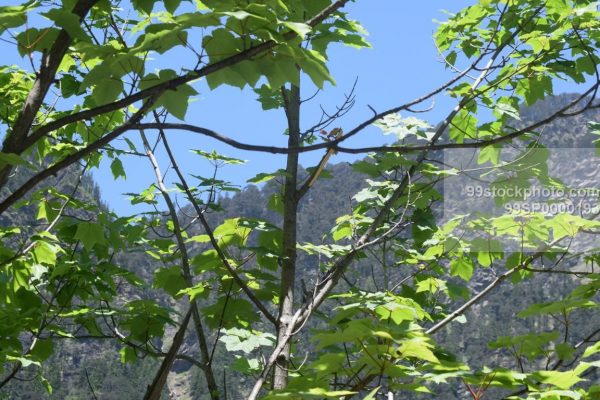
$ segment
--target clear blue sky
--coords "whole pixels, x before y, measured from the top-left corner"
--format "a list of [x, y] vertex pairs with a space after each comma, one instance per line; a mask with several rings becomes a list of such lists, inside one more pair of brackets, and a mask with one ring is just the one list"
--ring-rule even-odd
[[[380, 111], [413, 99], [431, 90], [451, 77], [438, 56], [432, 37], [437, 25], [434, 20], [445, 20], [447, 16], [441, 10], [456, 11], [474, 1], [448, 1], [434, 0], [419, 2], [391, 0], [358, 0], [346, 7], [352, 18], [360, 21], [369, 33], [368, 39], [373, 48], [358, 50], [352, 47], [334, 46], [329, 51], [331, 72], [336, 81], [336, 86], [327, 85], [312, 102], [306, 104], [302, 112], [302, 122], [305, 128], [312, 125], [320, 118], [320, 106], [333, 111], [358, 78], [356, 106], [337, 124], [347, 130], [372, 115], [367, 104]], [[211, 129], [245, 142], [284, 146], [287, 139], [282, 134], [286, 126], [283, 112], [279, 110], [264, 112], [252, 91], [229, 87], [220, 87], [211, 92], [201, 81], [198, 86], [201, 93], [198, 100], [191, 104], [187, 116], [187, 122]], [[260, 172], [272, 172], [285, 165], [285, 156], [241, 151], [207, 138], [184, 132], [170, 131], [168, 135], [182, 166], [188, 173], [205, 176], [211, 175], [210, 167], [198, 157], [190, 153], [189, 149], [217, 150], [225, 155], [249, 160], [244, 166], [228, 166], [219, 171], [219, 178], [241, 185]], [[103, 197], [117, 213], [129, 213], [140, 211], [140, 207], [132, 208], [123, 193], [143, 190], [151, 183], [153, 175], [147, 160], [135, 159], [126, 162], [127, 180], [113, 181], [108, 165], [93, 174], [101, 188]], [[349, 144], [360, 146], [391, 142], [391, 136], [383, 136], [378, 129], [372, 128], [364, 132]], [[446, 114], [453, 103], [449, 98], [437, 97], [435, 109], [426, 117], [435, 124]], [[322, 152], [302, 156], [301, 163], [309, 167], [319, 161]], [[358, 156], [338, 155], [329, 162], [353, 161]], [[303, 96], [308, 97], [315, 89], [308, 84]], [[164, 169], [169, 164], [163, 156], [160, 161]], [[172, 170], [166, 179], [173, 178]]]
[[[327, 85], [312, 102], [305, 105], [302, 114], [303, 127], [309, 127], [319, 120], [321, 104], [326, 110], [335, 110], [358, 77], [358, 84], [355, 91], [357, 102], [349, 114], [335, 125], [348, 130], [373, 114], [366, 105], [370, 105], [379, 111], [404, 103], [428, 92], [450, 78], [452, 74], [445, 69], [431, 38], [437, 26], [436, 20], [445, 20], [448, 16], [441, 10], [456, 11], [475, 1], [457, 0], [400, 1], [396, 0], [358, 0], [346, 6], [351, 18], [359, 20], [368, 31], [372, 48], [359, 50], [350, 47], [336, 46], [329, 50], [331, 72], [338, 86]], [[211, 129], [244, 142], [258, 144], [285, 145], [286, 137], [282, 135], [285, 128], [285, 119], [282, 110], [263, 112], [253, 91], [221, 86], [213, 92], [201, 81], [194, 85], [200, 93], [188, 110], [187, 122]], [[185, 132], [169, 131], [168, 136], [183, 169], [189, 174], [208, 176], [212, 174], [209, 165], [191, 153], [189, 149], [215, 150], [226, 155], [248, 160], [244, 166], [229, 166], [221, 170], [219, 178], [243, 186], [247, 180], [260, 172], [272, 172], [285, 165], [285, 156], [239, 151], [208, 138]], [[129, 214], [141, 211], [140, 206], [132, 207], [124, 193], [142, 191], [154, 181], [153, 173], [147, 159], [123, 159], [127, 173], [127, 179], [114, 181], [107, 162], [98, 170], [94, 170], [93, 175], [100, 186], [103, 199], [119, 214]], [[378, 129], [370, 128], [347, 144], [358, 146], [388, 143], [392, 141], [391, 137], [382, 135]], [[439, 122], [454, 105], [452, 100], [442, 95], [435, 98], [435, 108], [424, 117], [432, 124]], [[5, 56], [2, 64], [16, 63], [28, 69], [28, 60], [19, 58], [14, 48], [2, 43], [0, 48]], [[179, 63], [188, 66], [190, 61], [156, 55], [154, 66], [158, 68], [169, 67], [177, 70]], [[312, 166], [322, 156], [322, 152], [302, 156], [301, 162], [305, 166]], [[331, 162], [351, 161], [357, 157], [338, 155]], [[158, 154], [164, 171], [168, 165], [164, 154]], [[313, 94], [314, 88], [307, 84], [304, 97]], [[573, 87], [559, 86], [558, 91], [574, 91]], [[134, 140], [139, 136], [131, 131], [127, 137]], [[167, 175], [167, 183], [175, 176], [171, 170]]]

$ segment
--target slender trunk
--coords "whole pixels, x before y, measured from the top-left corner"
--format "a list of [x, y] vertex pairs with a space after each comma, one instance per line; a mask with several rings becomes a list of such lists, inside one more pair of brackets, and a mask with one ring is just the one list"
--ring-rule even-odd
[[148, 387], [143, 400], [160, 400], [162, 390], [167, 380], [171, 367], [177, 356], [178, 351], [183, 343], [192, 312], [191, 307], [181, 323], [180, 327], [173, 339], [171, 346], [164, 359], [152, 383]]
[[[273, 384], [274, 389], [281, 389], [286, 387], [288, 379], [288, 369], [290, 358], [291, 341], [285, 336], [293, 317], [294, 287], [296, 279], [296, 258], [297, 210], [299, 197], [297, 189], [298, 153], [292, 153], [287, 156], [286, 174], [283, 197], [284, 208], [283, 219], [283, 257], [281, 265], [280, 300], [278, 323], [278, 341], [287, 341], [275, 364]], [[284, 90], [285, 108], [288, 124], [289, 137], [288, 142], [288, 147], [298, 147], [300, 143], [300, 95], [298, 86], [292, 85], [290, 90]]]
[[[193, 282], [190, 267], [188, 254], [175, 206], [163, 181], [163, 177], [158, 164], [151, 147], [143, 131], [141, 131], [141, 136], [146, 152], [155, 172], [157, 185], [166, 203], [173, 226], [173, 231], [181, 254], [182, 270], [182, 274], [188, 286], [193, 286]], [[191, 306], [192, 316], [200, 350], [204, 375], [206, 379], [210, 396], [212, 400], [219, 400], [219, 389], [214, 376], [210, 359], [206, 337], [197, 305], [196, 300], [191, 300]], [[171, 364], [163, 364], [159, 370], [158, 374], [168, 373], [172, 365], [172, 361]]]

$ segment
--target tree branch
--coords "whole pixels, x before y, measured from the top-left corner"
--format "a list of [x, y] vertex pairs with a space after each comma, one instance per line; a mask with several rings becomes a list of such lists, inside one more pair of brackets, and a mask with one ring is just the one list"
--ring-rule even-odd
[[[21, 111], [17, 117], [13, 126], [9, 133], [7, 134], [2, 146], [2, 153], [22, 153], [22, 143], [25, 142], [30, 129], [41, 107], [49, 89], [53, 82], [58, 69], [72, 41], [66, 30], [62, 29], [59, 33], [51, 48], [42, 57], [39, 72], [27, 97]], [[91, 9], [99, 0], [79, 0], [72, 9], [72, 13], [78, 16], [81, 22]], [[7, 165], [0, 169], [0, 188], [5, 185], [12, 170], [12, 165]]]
[[[312, 298], [296, 311], [288, 328], [282, 338], [283, 340], [279, 340], [275, 348], [269, 357], [247, 400], [256, 400], [269, 372], [288, 342], [310, 316], [322, 303], [336, 285], [348, 267], [363, 248], [378, 241], [369, 241], [379, 228], [392, 206], [402, 195], [408, 186], [411, 178], [416, 172], [418, 167], [424, 160], [428, 152], [426, 147], [418, 157], [415, 163], [404, 176], [400, 184], [386, 201], [368, 229], [356, 242], [350, 252], [337, 260], [314, 289]], [[464, 96], [439, 126], [429, 143], [433, 146], [439, 140], [455, 116], [473, 99], [472, 93]], [[485, 78], [502, 50], [502, 45], [493, 54], [475, 82], [471, 85], [471, 92], [475, 91]]]
[[329, 148], [315, 168], [314, 170], [306, 180], [302, 186], [298, 190], [298, 194], [300, 198], [303, 197], [310, 188], [316, 181], [326, 166], [330, 157], [335, 153], [335, 150]]
[[[175, 206], [167, 189], [163, 181], [163, 177], [152, 149], [144, 134], [141, 130], [141, 136], [146, 152], [155, 172], [156, 180], [159, 189], [164, 199], [169, 211], [170, 218], [173, 223], [173, 232], [177, 242], [177, 246], [181, 255], [181, 262], [182, 274], [189, 288], [193, 286], [193, 279], [191, 273], [188, 254], [179, 220]], [[197, 304], [196, 299], [190, 299], [192, 315], [197, 336], [203, 363], [203, 370], [207, 383], [211, 400], [219, 400], [219, 389], [216, 382], [210, 361], [210, 355], [208, 349], [207, 341]], [[170, 369], [171, 365], [163, 364]]]
[[[238, 149], [257, 152], [276, 154], [305, 153], [323, 149], [344, 153], [357, 154], [370, 152], [385, 153], [390, 152], [401, 154], [423, 151], [429, 151], [464, 148], [478, 148], [510, 141], [551, 122], [558, 118], [569, 117], [596, 106], [588, 102], [587, 106], [571, 113], [566, 112], [600, 88], [600, 79], [578, 97], [565, 106], [543, 119], [509, 134], [481, 141], [458, 143], [429, 144], [420, 146], [376, 146], [356, 148], [348, 148], [337, 145], [351, 137], [347, 134], [329, 142], [299, 147], [283, 147], [248, 144], [231, 138], [209, 129], [185, 123], [139, 123], [129, 129], [145, 129], [182, 130], [200, 134], [217, 140]], [[386, 113], [377, 114], [376, 120], [382, 118]]]
[[0, 215], [4, 212], [11, 206], [20, 199], [30, 190], [45, 179], [55, 174], [94, 152], [107, 144], [127, 131], [139, 121], [156, 100], [154, 97], [150, 97], [145, 103], [127, 122], [88, 146], [70, 155], [53, 165], [39, 172], [28, 180], [0, 203]]
[[152, 382], [148, 387], [143, 400], [160, 400], [162, 390], [165, 384], [173, 363], [177, 357], [177, 354], [184, 340], [186, 331], [192, 314], [192, 307], [190, 307], [181, 323], [179, 328], [173, 339], [172, 343], [161, 364]]
[[[89, 119], [102, 114], [124, 108], [138, 101], [154, 96], [158, 96], [168, 90], [176, 90], [180, 86], [210, 74], [239, 63], [266, 52], [281, 44], [272, 39], [214, 63], [192, 71], [185, 75], [177, 77], [154, 86], [134, 93], [120, 100], [104, 105], [69, 115], [48, 123], [38, 128], [29, 136], [20, 141], [10, 152], [20, 154], [47, 134], [68, 124], [79, 121]], [[324, 9], [314, 17], [305, 23], [313, 28], [345, 5], [350, 0], [339, 0]], [[290, 31], [283, 36], [286, 41], [297, 37], [297, 32]]]
[[211, 244], [225, 267], [231, 275], [233, 279], [246, 295], [250, 299], [269, 321], [276, 325], [277, 320], [259, 300], [230, 263], [225, 253], [214, 236], [214, 233], [203, 212], [191, 191], [183, 174], [180, 169], [176, 159], [164, 134], [164, 132], [160, 131], [161, 139], [165, 147], [166, 152], [190, 203], [194, 209], [201, 224], [209, 238]]
[[476, 295], [468, 301], [426, 331], [426, 335], [432, 335], [464, 313], [483, 298], [491, 291], [505, 280], [511, 276], [516, 272], [527, 267], [536, 259], [543, 256], [548, 249], [559, 241], [554, 241], [544, 249], [537, 252], [518, 265], [510, 269], [498, 277]]
[[[288, 367], [290, 363], [291, 347], [286, 333], [294, 324], [292, 318], [294, 311], [294, 292], [296, 281], [297, 244], [297, 222], [298, 206], [300, 198], [297, 187], [298, 183], [298, 171], [299, 155], [295, 152], [287, 155], [286, 165], [285, 182], [283, 186], [283, 203], [282, 248], [280, 274], [279, 309], [277, 328], [277, 344], [283, 342], [282, 350], [276, 359], [273, 380], [273, 389], [284, 389], [288, 382]], [[292, 84], [289, 89], [282, 88], [288, 129], [288, 147], [299, 147], [301, 142], [300, 117], [301, 104], [300, 97], [300, 88]]]

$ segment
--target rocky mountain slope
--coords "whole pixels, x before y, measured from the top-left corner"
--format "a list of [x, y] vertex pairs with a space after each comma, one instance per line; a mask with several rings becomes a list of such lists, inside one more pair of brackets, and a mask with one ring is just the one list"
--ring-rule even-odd
[[[140, 399], [145, 386], [151, 377], [156, 365], [156, 360], [145, 359], [135, 364], [120, 364], [117, 346], [108, 342], [90, 340], [77, 343], [66, 340], [57, 345], [56, 353], [46, 364], [45, 373], [55, 390], [49, 396], [42, 387], [26, 381], [13, 381], [4, 392], [0, 392], [0, 399], [76, 399], [91, 398], [90, 384], [99, 399]], [[527, 332], [531, 327], [530, 322], [516, 318], [515, 313], [529, 304], [566, 293], [573, 284], [571, 276], [543, 276], [517, 286], [507, 285], [499, 289], [484, 303], [467, 314], [467, 324], [453, 325], [438, 338], [458, 354], [465, 354], [464, 360], [478, 366], [506, 356], [488, 349], [486, 343], [502, 335]], [[352, 196], [363, 187], [365, 177], [355, 172], [347, 162], [328, 166], [332, 178], [319, 180], [300, 206], [298, 242], [320, 242], [323, 235], [330, 229], [336, 218], [350, 210]], [[279, 189], [276, 180], [261, 186], [249, 185], [233, 196], [219, 199], [224, 212], [211, 214], [210, 221], [213, 225], [227, 217], [241, 216], [267, 219], [277, 223], [280, 217], [266, 206], [272, 194]], [[600, 108], [575, 116], [562, 119], [544, 127], [545, 144], [552, 147], [584, 147], [592, 145], [586, 122], [591, 120], [600, 121]], [[203, 385], [199, 370], [179, 361], [169, 379], [169, 390], [175, 399], [193, 398], [204, 399], [198, 390]], [[541, 102], [521, 113], [524, 121], [537, 119], [566, 104], [574, 95], [561, 95]], [[84, 177], [79, 189], [79, 198], [101, 203], [100, 190], [89, 177]], [[27, 224], [34, 218], [35, 210], [21, 209], [0, 218], [0, 224], [5, 225], [16, 223]], [[241, 376], [233, 375], [230, 379], [230, 398], [242, 398], [239, 389], [247, 385]], [[77, 170], [71, 171], [49, 184], [72, 187], [77, 179]], [[312, 272], [310, 258], [304, 257], [301, 261], [300, 272], [302, 279], [310, 281]], [[490, 278], [489, 271], [484, 271], [471, 284], [473, 290]], [[461, 398], [460, 389], [445, 388], [445, 398]], [[150, 264], [138, 259], [136, 263], [130, 263], [129, 268], [135, 271]], [[194, 341], [190, 340], [186, 345], [186, 352], [196, 354]], [[574, 323], [592, 323], [588, 316], [581, 316], [582, 320]], [[540, 320], [535, 324], [548, 324]]]

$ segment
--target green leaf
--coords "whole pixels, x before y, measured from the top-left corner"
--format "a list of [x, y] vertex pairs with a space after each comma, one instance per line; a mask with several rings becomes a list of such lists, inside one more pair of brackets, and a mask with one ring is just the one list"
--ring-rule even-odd
[[206, 282], [202, 282], [198, 284], [197, 284], [192, 287], [186, 288], [179, 291], [174, 297], [178, 298], [184, 295], [188, 295], [190, 299], [190, 301], [194, 301], [196, 298], [205, 293], [206, 286]]
[[283, 108], [284, 104], [283, 98], [280, 90], [276, 89], [272, 89], [269, 85], [264, 84], [259, 88], [252, 89], [258, 96], [258, 100], [261, 104], [263, 110], [267, 110]]
[[260, 247], [253, 249], [256, 253], [258, 263], [264, 267], [273, 270], [277, 269], [281, 260], [280, 256], [282, 249], [282, 231], [278, 228], [266, 230], [259, 233], [258, 244]]
[[25, 24], [27, 21], [27, 11], [32, 3], [32, 1], [25, 5], [13, 6], [0, 6], [0, 34], [4, 32], [7, 29], [18, 27]]
[[42, 362], [49, 358], [52, 354], [54, 349], [53, 342], [51, 339], [41, 339], [36, 341], [34, 348], [30, 352], [29, 356], [38, 361]]
[[120, 352], [120, 359], [122, 363], [132, 363], [136, 361], [137, 360], [137, 356], [135, 351], [136, 350], [128, 346], [120, 349], [119, 354]]
[[[223, 28], [218, 28], [213, 31], [211, 35], [205, 36], [203, 40], [203, 46], [209, 57], [212, 62], [218, 62], [225, 58], [241, 51], [244, 45], [241, 39], [237, 38], [229, 31]], [[206, 79], [210, 89], [214, 89], [222, 84], [226, 84], [242, 88], [246, 85], [246, 81], [235, 69], [225, 68], [207, 75]]]
[[346, 361], [345, 355], [342, 353], [335, 353], [331, 352], [322, 355], [310, 365], [310, 368], [317, 371], [317, 377], [323, 377], [332, 374], [336, 373], [342, 369], [343, 365]]
[[195, 268], [195, 273], [200, 273], [212, 270], [217, 267], [222, 266], [222, 263], [220, 258], [215, 250], [211, 249], [197, 255], [192, 258], [192, 264]]
[[473, 274], [474, 268], [473, 262], [470, 258], [464, 257], [459, 257], [459, 258], [452, 260], [450, 264], [451, 272], [452, 276], [458, 276], [466, 281], [470, 281]]
[[121, 177], [126, 180], [126, 174], [121, 161], [117, 158], [115, 158], [112, 162], [110, 167], [112, 173], [115, 180]]
[[560, 360], [563, 360], [568, 361], [572, 359], [575, 352], [575, 350], [572, 346], [567, 343], [560, 343], [555, 346], [555, 350]]
[[250, 17], [255, 17], [260, 18], [246, 11], [242, 10], [237, 10], [239, 11], [223, 12], [224, 15], [226, 15], [230, 16], [238, 20], [244, 20]]
[[143, 300], [134, 300], [129, 302], [125, 305], [126, 311], [125, 318], [122, 319], [122, 329], [129, 331], [129, 337], [134, 340], [145, 342], [155, 337], [163, 337], [166, 323], [174, 323], [169, 317], [168, 310], [160, 306], [153, 300], [145, 299]]
[[478, 164], [483, 164], [489, 161], [492, 165], [498, 165], [500, 159], [500, 155], [502, 147], [498, 145], [488, 145], [483, 148], [479, 153], [477, 161]]
[[165, 9], [172, 14], [176, 11], [179, 6], [181, 2], [181, 0], [166, 0], [164, 1]]
[[248, 354], [261, 347], [272, 347], [275, 342], [275, 338], [272, 334], [249, 330], [236, 328], [232, 328], [230, 329], [226, 329], [219, 340], [224, 343], [227, 350], [231, 352], [239, 351]]
[[[175, 298], [178, 298], [182, 296], [187, 288], [187, 283], [182, 275], [180, 267], [176, 266], [168, 268], [160, 268], [154, 272], [154, 278], [153, 287], [162, 289]], [[197, 291], [196, 295], [199, 294]]]
[[584, 298], [582, 299], [568, 299], [547, 303], [537, 303], [518, 313], [517, 315], [522, 318], [540, 315], [545, 315], [557, 313], [561, 314], [566, 312], [568, 313], [575, 309], [584, 308], [594, 308], [598, 307], [596, 302]]
[[153, 183], [150, 187], [138, 194], [134, 193], [125, 193], [131, 197], [131, 204], [135, 205], [136, 204], [144, 203], [151, 204], [157, 204], [156, 198], [156, 194], [157, 188]]
[[245, 164], [246, 160], [239, 159], [230, 157], [220, 154], [213, 150], [212, 152], [208, 152], [201, 150], [190, 150], [194, 153], [212, 162], [225, 164], [238, 165]]
[[0, 168], [2, 168], [7, 165], [17, 166], [18, 165], [29, 165], [29, 163], [20, 156], [16, 154], [12, 153], [4, 153], [0, 152]]
[[352, 236], [353, 230], [352, 226], [348, 223], [344, 223], [346, 224], [337, 225], [332, 231], [332, 237], [335, 242], [339, 241], [343, 239], [349, 238]]
[[428, 278], [421, 280], [417, 283], [416, 288], [417, 293], [426, 292], [436, 293], [446, 288], [446, 284], [443, 280], [433, 277], [428, 277]]
[[38, 378], [41, 383], [44, 387], [49, 395], [52, 395], [53, 391], [53, 389], [50, 383], [47, 379], [40, 375]]
[[77, 80], [71, 75], [64, 75], [60, 80], [60, 87], [62, 96], [66, 98], [70, 97], [78, 93], [81, 83]]
[[106, 239], [104, 234], [104, 230], [103, 226], [97, 223], [89, 222], [81, 222], [77, 224], [77, 230], [74, 236], [74, 238], [81, 241], [84, 246], [86, 250], [91, 251], [96, 244], [102, 245], [106, 245]]
[[234, 218], [226, 220], [213, 231], [214, 235], [221, 246], [236, 246], [241, 247], [245, 244], [252, 229], [244, 226], [239, 218]]
[[32, 252], [35, 262], [41, 264], [51, 265], [55, 265], [57, 260], [57, 254], [62, 250], [58, 247], [46, 241], [42, 240], [38, 240], [34, 245]]
[[[177, 118], [181, 120], [185, 120], [185, 115], [186, 115], [189, 103], [188, 96], [184, 95], [184, 90], [179, 90], [175, 91], [168, 91], [161, 97], [160, 104], [164, 105], [165, 109], [170, 113]], [[195, 91], [187, 93], [191, 94], [198, 94]]]
[[[164, 107], [167, 111], [180, 120], [184, 120], [188, 107], [190, 97], [199, 93], [191, 86], [187, 84], [177, 86], [177, 88], [168, 90], [163, 93], [155, 103], [155, 107]], [[164, 69], [159, 71], [158, 77], [156, 74], [149, 74], [145, 76], [139, 84], [139, 88], [143, 90], [157, 85], [164, 82], [177, 78], [178, 76], [175, 71], [168, 69]]]
[[275, 172], [271, 173], [260, 173], [255, 176], [254, 177], [247, 180], [248, 183], [253, 183], [257, 184], [267, 182], [277, 177], [285, 176], [286, 172], [282, 169], [280, 169]]
[[285, 21], [281, 21], [283, 24], [285, 26], [303, 38], [308, 34], [310, 33], [312, 29], [311, 26], [304, 23], [293, 22]]
[[600, 352], [600, 342], [597, 342], [593, 344], [593, 345], [586, 348], [582, 356], [584, 359], [589, 357], [599, 352]]
[[471, 254], [475, 254], [478, 262], [481, 266], [485, 267], [489, 267], [493, 264], [495, 260], [500, 260], [504, 257], [503, 249], [503, 245], [500, 241], [493, 239], [478, 238], [472, 239], [471, 246]]
[[99, 105], [110, 103], [117, 99], [121, 93], [123, 89], [123, 82], [119, 79], [114, 79], [110, 78], [99, 84], [94, 89], [92, 97], [97, 103]]
[[322, 89], [325, 81], [328, 81], [335, 86], [335, 82], [326, 65], [326, 59], [320, 54], [312, 50], [307, 49], [302, 51], [305, 56], [298, 63], [303, 72], [305, 72], [311, 79], [314, 84], [320, 89]]
[[202, 308], [202, 313], [206, 319], [208, 324], [211, 328], [215, 328], [222, 324], [227, 328], [242, 327], [247, 328], [253, 323], [261, 320], [261, 315], [257, 314], [256, 310], [251, 303], [241, 298], [231, 298], [226, 302], [225, 296], [221, 296], [217, 302], [209, 306]]
[[539, 371], [532, 374], [533, 378], [542, 383], [549, 384], [554, 386], [560, 389], [568, 389], [579, 382], [581, 382], [583, 379], [578, 376], [574, 371]]
[[378, 386], [371, 391], [369, 393], [366, 397], [363, 398], [363, 400], [376, 400], [377, 394], [377, 393], [381, 387], [382, 386]]
[[439, 360], [430, 349], [432, 347], [430, 343], [426, 342], [424, 338], [416, 338], [405, 341], [404, 340], [397, 350], [401, 357], [412, 357], [427, 361], [434, 363], [439, 363]]
[[274, 193], [269, 199], [268, 205], [268, 209], [282, 215], [283, 213], [283, 196], [279, 193]]
[[505, 115], [516, 120], [521, 120], [519, 110], [508, 103], [498, 101], [494, 109], [494, 113], [499, 116], [501, 116]]
[[412, 224], [412, 236], [417, 246], [422, 246], [425, 241], [429, 240], [437, 229], [436, 219], [431, 208], [424, 208], [416, 209], [411, 216]]
[[470, 112], [464, 109], [462, 109], [452, 120], [451, 125], [449, 128], [449, 137], [457, 143], [463, 143], [465, 138], [468, 139], [475, 139], [477, 136], [477, 118]]
[[152, 11], [156, 0], [132, 0], [132, 3], [135, 9], [140, 11], [146, 14], [151, 14]]
[[547, 94], [552, 94], [552, 79], [548, 76], [539, 74], [532, 77], [519, 80], [517, 87], [517, 93], [524, 97], [527, 105], [532, 105], [538, 101], [544, 99]]
[[18, 44], [18, 50], [20, 55], [23, 56], [30, 54], [37, 51], [41, 52], [50, 48], [55, 41], [59, 33], [58, 28], [49, 28], [43, 29], [31, 28], [20, 33], [16, 37]]
[[54, 23], [58, 26], [64, 29], [68, 33], [71, 38], [75, 39], [79, 39], [88, 40], [88, 37], [85, 32], [81, 27], [80, 18], [75, 14], [65, 9], [54, 8], [45, 13], [40, 14], [55, 22]]
[[551, 343], [559, 337], [559, 331], [552, 331], [550, 332], [538, 332], [524, 335], [510, 336], [502, 336], [488, 345], [492, 349], [507, 348], [523, 357], [523, 356], [530, 360], [533, 360], [540, 356], [547, 354]]
[[231, 364], [231, 368], [235, 371], [239, 372], [246, 375], [250, 375], [254, 373], [260, 372], [260, 363], [258, 359], [253, 359], [243, 356], [236, 356], [236, 360]]
[[40, 367], [41, 367], [41, 364], [28, 358], [22, 357], [7, 356], [6, 358], [10, 361], [15, 362], [19, 362], [24, 368], [34, 365]]

